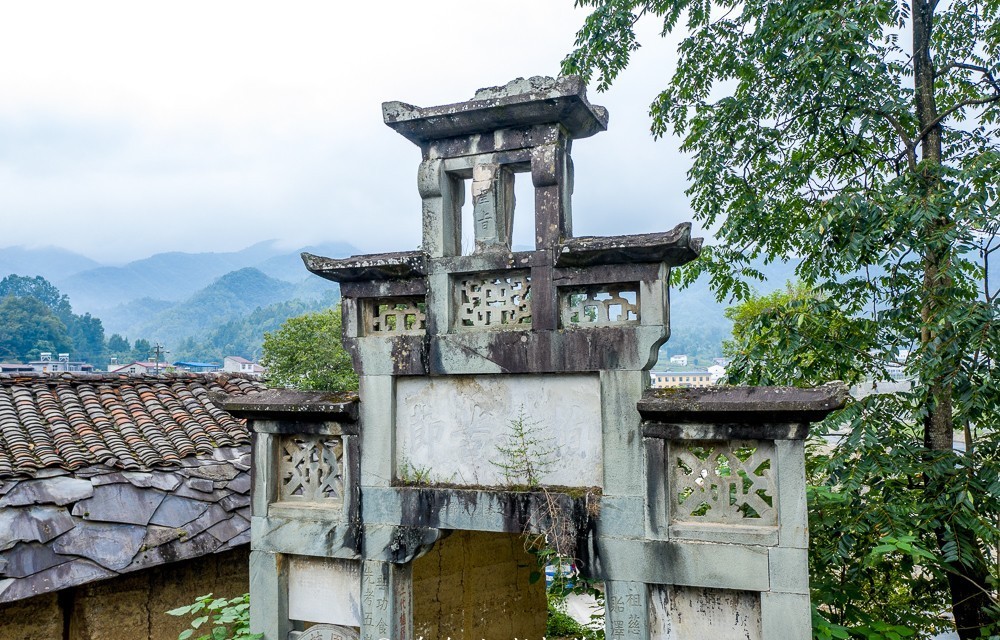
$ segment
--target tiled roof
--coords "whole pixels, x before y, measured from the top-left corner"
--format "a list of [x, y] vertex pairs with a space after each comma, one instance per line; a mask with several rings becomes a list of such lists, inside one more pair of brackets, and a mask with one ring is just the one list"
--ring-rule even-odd
[[209, 393], [243, 395], [262, 390], [264, 385], [250, 377], [237, 374], [178, 374], [148, 375], [59, 373], [55, 374], [0, 374], [0, 478], [18, 475], [34, 475], [39, 468], [59, 468], [72, 471], [90, 465], [100, 464], [123, 470], [137, 470], [178, 465], [182, 459], [199, 454], [210, 454], [219, 447], [229, 447], [249, 443], [249, 437], [243, 421], [237, 420], [214, 404]]

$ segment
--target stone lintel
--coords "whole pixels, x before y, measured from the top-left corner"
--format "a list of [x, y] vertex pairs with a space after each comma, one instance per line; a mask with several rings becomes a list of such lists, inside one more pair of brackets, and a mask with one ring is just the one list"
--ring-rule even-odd
[[356, 392], [301, 391], [282, 389], [272, 389], [248, 396], [235, 396], [219, 394], [215, 397], [221, 406], [235, 417], [267, 421], [316, 422], [353, 423], [357, 421], [359, 398]]
[[647, 390], [636, 405], [645, 423], [696, 423], [787, 424], [799, 422], [811, 423], [821, 420], [830, 413], [843, 407], [848, 395], [847, 387], [842, 382], [831, 382], [816, 388], [715, 386], [716, 387]]
[[572, 138], [585, 138], [607, 129], [608, 115], [606, 108], [590, 104], [586, 96], [586, 83], [577, 75], [556, 78], [546, 77], [518, 78], [503, 86], [480, 89], [471, 101], [431, 107], [418, 107], [397, 101], [385, 102], [382, 106], [385, 123], [412, 142], [419, 145], [435, 140], [482, 133], [510, 127], [552, 123], [560, 123]]
[[559, 244], [556, 262], [556, 267], [582, 267], [598, 265], [637, 263], [662, 262], [672, 266], [680, 266], [697, 258], [701, 250], [702, 238], [691, 238], [691, 222], [678, 224], [672, 231], [644, 234], [598, 237], [600, 236], [583, 236], [564, 240]]
[[426, 255], [420, 251], [378, 254], [360, 255], [342, 259], [335, 259], [318, 256], [305, 252], [300, 255], [308, 271], [327, 279], [338, 282], [358, 282], [401, 279], [426, 275]]
[[643, 436], [668, 440], [768, 440], [805, 439], [808, 435], [808, 426], [807, 422], [789, 423], [683, 423], [645, 422], [642, 427]]

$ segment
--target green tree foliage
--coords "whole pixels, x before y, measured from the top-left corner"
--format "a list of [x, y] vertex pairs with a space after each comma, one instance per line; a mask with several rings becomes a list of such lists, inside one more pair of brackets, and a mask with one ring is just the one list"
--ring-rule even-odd
[[336, 302], [336, 297], [332, 294], [317, 300], [305, 300], [297, 299], [258, 307], [248, 314], [242, 314], [238, 317], [216, 327], [208, 332], [187, 337], [174, 346], [172, 360], [210, 361], [220, 362], [226, 355], [237, 355], [255, 360], [261, 353], [265, 333], [277, 330], [286, 320], [303, 314], [328, 308]]
[[65, 325], [47, 305], [32, 297], [21, 297], [9, 296], [0, 300], [0, 361], [27, 361], [38, 356], [40, 352], [66, 352], [70, 350], [71, 342]]
[[73, 347], [73, 359], [95, 363], [103, 360], [106, 352], [104, 328], [101, 319], [92, 316], [88, 312], [81, 316], [73, 315], [68, 327]]
[[148, 340], [141, 338], [135, 340], [129, 359], [135, 361], [145, 361], [150, 360], [153, 356], [153, 345]]
[[267, 383], [273, 386], [310, 390], [348, 391], [358, 389], [358, 376], [354, 371], [351, 359], [341, 344], [341, 314], [339, 309], [329, 309], [287, 319], [277, 331], [265, 334], [262, 363], [267, 369]]
[[30, 277], [11, 274], [0, 280], [0, 298], [11, 296], [22, 298], [33, 298], [43, 303], [66, 325], [71, 324], [72, 310], [68, 297], [60, 292], [56, 287], [40, 276]]
[[[875, 363], [908, 349], [907, 368], [916, 383], [911, 394], [873, 396], [836, 417], [851, 435], [841, 443], [837, 457], [843, 467], [834, 486], [863, 515], [874, 496], [859, 480], [875, 478], [873, 461], [888, 464], [875, 488], [889, 487], [900, 472], [912, 489], [902, 509], [883, 512], [876, 521], [846, 520], [839, 542], [848, 557], [858, 558], [871, 533], [921, 551], [913, 555], [869, 545], [866, 552], [902, 563], [924, 559], [917, 573], [896, 572], [890, 589], [926, 597], [927, 608], [894, 612], [885, 602], [836, 604], [836, 594], [819, 584], [820, 615], [844, 620], [859, 635], [884, 623], [927, 629], [920, 617], [948, 600], [962, 639], [997, 631], [997, 571], [988, 554], [997, 546], [998, 497], [996, 432], [1000, 427], [1000, 378], [994, 370], [1000, 354], [996, 282], [984, 277], [998, 245], [997, 177], [1000, 173], [998, 138], [1000, 4], [995, 0], [926, 0], [792, 1], [576, 0], [592, 9], [563, 68], [608, 86], [626, 66], [639, 45], [634, 24], [645, 15], [661, 21], [663, 33], [684, 29], [675, 72], [651, 107], [653, 134], [676, 133], [693, 159], [688, 193], [696, 218], [715, 232], [717, 242], [682, 276], [687, 282], [706, 273], [719, 298], [750, 299], [750, 281], [760, 275], [751, 262], [801, 258], [795, 274], [816, 296], [801, 303], [850, 318], [868, 318]], [[804, 336], [799, 344], [775, 342], [771, 369], [802, 370], [803, 357], [793, 352], [816, 343]], [[966, 455], [952, 452], [955, 430], [966, 431]]]

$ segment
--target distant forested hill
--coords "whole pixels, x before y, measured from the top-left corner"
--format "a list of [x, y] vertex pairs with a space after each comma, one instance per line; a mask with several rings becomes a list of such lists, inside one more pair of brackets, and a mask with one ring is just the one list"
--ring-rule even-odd
[[190, 253], [178, 252], [162, 253], [118, 267], [105, 266], [87, 270], [56, 280], [55, 284], [72, 299], [75, 309], [101, 315], [119, 305], [146, 298], [178, 302], [191, 296], [225, 274], [248, 267], [255, 267], [268, 276], [292, 282], [299, 282], [309, 276], [298, 255], [304, 250], [331, 257], [342, 257], [358, 251], [346, 243], [332, 243], [291, 251], [278, 248], [274, 241], [266, 241], [237, 252], [221, 253]]
[[54, 282], [80, 272], [99, 267], [99, 263], [91, 259], [64, 249], [53, 247], [47, 247], [31, 249], [20, 246], [0, 248], [0, 279], [8, 275], [15, 274], [28, 277], [41, 276], [50, 282]]
[[[257, 308], [290, 301], [296, 297], [297, 288], [295, 284], [269, 277], [255, 268], [244, 268], [226, 274], [188, 298], [165, 309], [140, 320], [126, 331], [128, 335], [141, 336], [156, 342], [173, 345], [188, 337], [199, 337], [212, 331], [225, 323], [244, 318]], [[336, 292], [335, 284], [330, 283], [329, 291]]]

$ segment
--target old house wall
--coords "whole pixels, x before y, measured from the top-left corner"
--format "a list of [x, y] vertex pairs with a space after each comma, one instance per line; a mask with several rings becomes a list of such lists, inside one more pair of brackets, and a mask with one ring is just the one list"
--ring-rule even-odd
[[244, 546], [234, 550], [161, 566], [135, 573], [10, 603], [0, 606], [0, 640], [123, 640], [176, 640], [178, 633], [189, 625], [189, 620], [166, 615], [166, 611], [191, 603], [198, 596], [211, 592], [220, 597], [231, 597], [247, 592], [249, 588], [248, 568], [249, 548]]
[[414, 638], [451, 638], [455, 640], [509, 640], [513, 638], [542, 638], [545, 633], [547, 609], [544, 580], [530, 581], [531, 572], [540, 571], [535, 557], [526, 551], [523, 535], [470, 531], [456, 531], [436, 543], [431, 551], [413, 562], [413, 592]]

